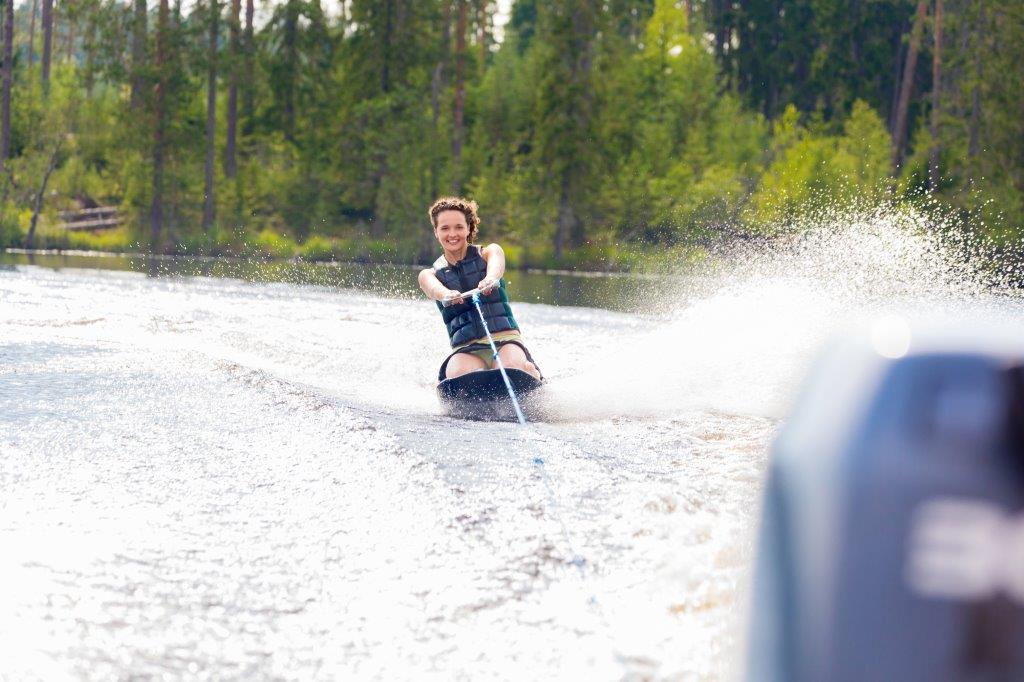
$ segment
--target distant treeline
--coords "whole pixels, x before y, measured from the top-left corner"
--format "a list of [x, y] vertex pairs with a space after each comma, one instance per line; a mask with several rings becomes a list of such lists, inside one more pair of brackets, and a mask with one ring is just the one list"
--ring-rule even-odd
[[[629, 264], [629, 259], [670, 246], [695, 248], [724, 234], [764, 234], [783, 229], [824, 206], [912, 202], [930, 195], [929, 204], [1008, 245], [1024, 224], [1024, 4], [1017, 0], [516, 0], [499, 31], [494, 0], [195, 0], [26, 0], [17, 5], [4, 1], [0, 245], [136, 248], [189, 253], [244, 253], [412, 261], [431, 260], [434, 252], [425, 209], [438, 194], [468, 194], [480, 202], [483, 237], [501, 240], [516, 264]], [[96, 233], [62, 231], [60, 213], [92, 206], [118, 206], [124, 225]]]

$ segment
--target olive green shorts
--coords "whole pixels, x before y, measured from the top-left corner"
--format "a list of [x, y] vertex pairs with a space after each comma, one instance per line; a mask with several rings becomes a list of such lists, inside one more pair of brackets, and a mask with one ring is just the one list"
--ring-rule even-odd
[[[439, 370], [438, 380], [442, 381], [447, 378], [446, 373], [448, 363], [456, 354], [463, 353], [469, 354], [479, 358], [483, 361], [487, 369], [495, 368], [494, 355], [486, 338], [472, 341], [455, 348], [442, 364]], [[518, 330], [511, 330], [504, 332], [493, 333], [494, 344], [500, 349], [503, 345], [512, 344], [520, 347], [530, 362], [537, 366], [529, 351], [521, 340], [521, 336]], [[536, 368], [540, 373], [540, 367]]]
[[[454, 348], [452, 355], [460, 352], [469, 354], [477, 357], [484, 361], [485, 365], [488, 369], [492, 369], [494, 364], [493, 353], [486, 338], [477, 339]], [[512, 341], [516, 341], [522, 348], [521, 335], [518, 330], [509, 330], [492, 334], [492, 337], [499, 349], [503, 345], [507, 342]]]

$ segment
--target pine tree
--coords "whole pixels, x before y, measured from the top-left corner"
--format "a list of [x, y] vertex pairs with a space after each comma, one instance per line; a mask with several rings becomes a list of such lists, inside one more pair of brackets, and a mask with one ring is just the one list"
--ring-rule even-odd
[[894, 120], [892, 158], [893, 175], [896, 175], [902, 166], [906, 149], [908, 118], [911, 91], [913, 87], [917, 61], [928, 5], [927, 0], [918, 0], [914, 22], [909, 39], [909, 43], [907, 55], [900, 86], [900, 92]]
[[155, 57], [155, 68], [157, 76], [153, 112], [154, 123], [153, 127], [152, 162], [153, 172], [152, 195], [150, 211], [150, 248], [155, 251], [160, 250], [164, 219], [164, 183], [167, 125], [167, 92], [169, 81], [167, 70], [169, 43], [169, 9], [168, 0], [160, 0], [157, 21]]
[[598, 3], [594, 0], [569, 0], [565, 2], [538, 3], [539, 39], [536, 43], [541, 75], [535, 116], [536, 142], [536, 161], [544, 171], [544, 184], [551, 187], [556, 208], [555, 228], [552, 242], [555, 258], [561, 258], [566, 249], [583, 244], [588, 208], [588, 176], [593, 160], [593, 147], [594, 87], [592, 70], [599, 14]]
[[131, 36], [131, 84], [130, 101], [133, 109], [138, 109], [141, 105], [145, 63], [146, 59], [147, 21], [147, 0], [135, 0]]
[[939, 134], [942, 91], [942, 43], [944, 12], [943, 0], [935, 0], [935, 9], [933, 27], [933, 59], [930, 131], [931, 141], [929, 156], [928, 186], [933, 192], [939, 188], [940, 172], [939, 168], [941, 149]]
[[204, 174], [204, 205], [202, 226], [204, 232], [209, 232], [213, 225], [215, 217], [215, 184], [214, 180], [216, 139], [216, 110], [218, 67], [217, 58], [219, 23], [219, 5], [217, 0], [209, 0], [209, 39], [207, 57], [207, 93], [206, 116], [206, 152]]
[[253, 134], [255, 119], [255, 59], [254, 0], [246, 0], [244, 39], [244, 69], [243, 109], [245, 122], [242, 133], [247, 136]]
[[43, 39], [42, 68], [41, 75], [44, 92], [49, 92], [53, 40], [53, 28], [54, 24], [53, 9], [53, 0], [42, 0], [42, 21]]
[[13, 83], [14, 0], [4, 0], [3, 29], [2, 95], [0, 95], [0, 173], [4, 173], [4, 167], [10, 157], [11, 147], [11, 94]]
[[466, 37], [468, 10], [468, 0], [455, 0], [457, 7], [457, 16], [455, 34], [455, 75], [452, 122], [452, 157], [453, 175], [452, 186], [454, 194], [461, 194], [462, 180], [462, 149], [465, 132], [464, 127], [465, 90], [466, 68]]
[[236, 147], [238, 109], [238, 80], [240, 53], [240, 14], [241, 4], [240, 0], [230, 0], [229, 29], [229, 36], [228, 91], [226, 117], [227, 121], [224, 157], [224, 173], [227, 178], [233, 179], [237, 171]]

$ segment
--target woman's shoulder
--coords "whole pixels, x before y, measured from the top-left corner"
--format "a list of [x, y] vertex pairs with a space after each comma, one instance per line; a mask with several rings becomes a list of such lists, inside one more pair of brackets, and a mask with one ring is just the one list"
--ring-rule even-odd
[[503, 252], [502, 247], [497, 242], [492, 242], [484, 246], [475, 245], [475, 247], [481, 256], [486, 259], [493, 253], [498, 252]]

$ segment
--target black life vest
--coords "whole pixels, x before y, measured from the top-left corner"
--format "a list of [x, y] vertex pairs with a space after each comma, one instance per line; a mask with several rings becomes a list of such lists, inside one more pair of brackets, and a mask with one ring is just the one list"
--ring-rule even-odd
[[[461, 292], [475, 289], [486, 274], [487, 263], [482, 257], [480, 247], [470, 245], [464, 258], [452, 266], [442, 256], [435, 264], [434, 273], [446, 288]], [[486, 336], [475, 307], [470, 300], [465, 303], [446, 307], [437, 302], [448, 332], [452, 348]], [[480, 296], [481, 309], [491, 333], [513, 330], [517, 330], [518, 326], [512, 314], [505, 288], [505, 283], [503, 278], [490, 294]]]

